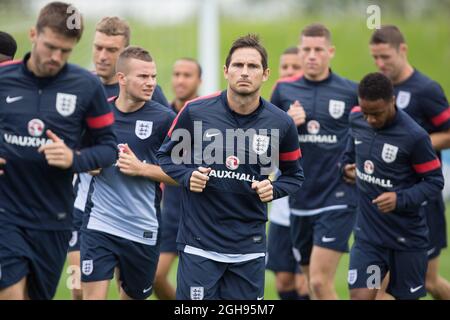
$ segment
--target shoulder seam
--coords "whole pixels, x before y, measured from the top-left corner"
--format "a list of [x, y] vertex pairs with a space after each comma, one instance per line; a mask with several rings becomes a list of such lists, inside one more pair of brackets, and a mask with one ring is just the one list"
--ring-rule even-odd
[[181, 112], [187, 105], [192, 103], [195, 102], [203, 100], [207, 100], [207, 99], [215, 97], [220, 96], [221, 92], [222, 91], [218, 91], [211, 94], [203, 96], [198, 97], [191, 100], [187, 101], [183, 107], [180, 111]]
[[0, 67], [2, 67], [6, 66], [19, 64], [23, 62], [23, 60], [10, 60], [12, 61], [7, 61], [0, 63]]
[[302, 78], [303, 77], [303, 73], [299, 74], [301, 75], [297, 75], [288, 77], [281, 78], [276, 81], [276, 84], [283, 83], [289, 83], [294, 82]]

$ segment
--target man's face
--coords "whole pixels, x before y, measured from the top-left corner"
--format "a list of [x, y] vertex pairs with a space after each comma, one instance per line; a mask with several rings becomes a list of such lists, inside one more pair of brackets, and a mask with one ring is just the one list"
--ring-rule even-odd
[[172, 75], [172, 87], [176, 98], [183, 101], [190, 99], [196, 96], [199, 87], [201, 83], [201, 81], [197, 64], [195, 62], [186, 60], [178, 60], [174, 65]]
[[241, 48], [234, 51], [231, 57], [229, 66], [224, 68], [224, 74], [225, 78], [228, 82], [228, 86], [230, 90], [239, 95], [245, 96], [254, 94], [254, 93], [258, 92], [263, 82], [267, 81], [269, 74], [269, 69], [263, 70], [262, 62], [262, 58], [260, 54], [256, 49], [250, 48]]
[[370, 50], [376, 66], [378, 70], [394, 82], [399, 78], [406, 61], [406, 46], [403, 44], [397, 49], [388, 44], [374, 44], [370, 46]]
[[114, 77], [116, 72], [115, 73], [116, 64], [118, 57], [125, 47], [125, 40], [124, 36], [119, 35], [115, 36], [109, 36], [101, 32], [96, 31], [93, 43], [93, 59], [97, 75], [102, 78], [108, 80]]
[[334, 57], [335, 49], [329, 42], [325, 37], [308, 37], [302, 36], [301, 42], [299, 46], [300, 63], [303, 69], [304, 74], [309, 78], [313, 80], [323, 77], [327, 72], [329, 68], [330, 60]]
[[30, 32], [30, 38], [32, 43], [31, 60], [32, 60], [36, 70], [33, 70], [38, 77], [48, 77], [55, 76], [64, 66], [67, 62], [73, 49], [77, 43], [76, 38], [69, 38], [61, 34], [55, 32], [46, 26], [39, 34], [34, 27]]
[[127, 73], [119, 73], [119, 81], [121, 86], [125, 86], [128, 97], [134, 100], [134, 102], [139, 102], [148, 101], [151, 99], [157, 83], [156, 76], [157, 75], [155, 62], [149, 62], [136, 59], [130, 59], [126, 62], [125, 71]]
[[393, 113], [395, 109], [395, 96], [390, 101], [386, 101], [382, 99], [379, 99], [374, 101], [359, 99], [360, 106], [365, 120], [367, 121], [369, 125], [376, 129], [379, 129], [385, 126], [387, 122], [391, 120]]
[[289, 53], [290, 54], [285, 54], [281, 55], [280, 59], [279, 72], [279, 77], [282, 78], [289, 77], [297, 75], [301, 73], [301, 62], [299, 54]]

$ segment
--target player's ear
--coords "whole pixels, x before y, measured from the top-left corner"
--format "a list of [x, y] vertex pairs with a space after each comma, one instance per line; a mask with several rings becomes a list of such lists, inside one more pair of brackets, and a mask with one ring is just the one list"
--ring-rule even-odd
[[37, 31], [35, 27], [32, 27], [29, 32], [29, 38], [32, 43], [34, 43], [36, 39], [37, 35]]
[[120, 85], [126, 85], [126, 78], [125, 80], [126, 75], [122, 72], [117, 72], [117, 76], [119, 84]]
[[223, 67], [224, 77], [227, 81], [228, 79], [228, 68], [225, 64]]
[[408, 51], [408, 47], [406, 43], [401, 43], [399, 47], [399, 50], [405, 57]]
[[266, 68], [263, 73], [263, 82], [267, 81], [269, 78], [270, 72], [270, 68]]
[[328, 50], [329, 50], [330, 59], [332, 59], [334, 57], [335, 53], [335, 46], [330, 46]]

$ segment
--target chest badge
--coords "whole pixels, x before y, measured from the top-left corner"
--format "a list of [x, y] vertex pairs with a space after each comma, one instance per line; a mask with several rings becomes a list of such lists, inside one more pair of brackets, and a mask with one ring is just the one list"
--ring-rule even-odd
[[268, 149], [269, 145], [270, 138], [268, 136], [260, 135], [255, 135], [253, 136], [252, 147], [253, 151], [258, 155], [261, 155], [266, 153]]
[[45, 125], [43, 121], [39, 119], [33, 119], [28, 122], [28, 133], [33, 137], [39, 137], [43, 134], [45, 129]]
[[345, 111], [345, 102], [331, 99], [329, 102], [329, 112], [331, 116], [335, 119], [339, 119], [340, 118], [344, 115]]
[[319, 133], [320, 129], [320, 123], [318, 121], [314, 120], [310, 120], [307, 124], [307, 130], [309, 134], [315, 135]]
[[57, 93], [56, 100], [56, 109], [61, 116], [67, 117], [73, 114], [76, 108], [77, 95], [76, 97], [76, 95], [61, 93]]
[[373, 162], [369, 160], [366, 160], [364, 163], [364, 171], [365, 173], [370, 175], [374, 173], [375, 167]]
[[382, 159], [387, 163], [391, 163], [395, 161], [397, 156], [398, 151], [398, 147], [396, 146], [385, 143], [383, 146], [382, 153]]
[[136, 123], [135, 128], [135, 132], [136, 136], [142, 140], [144, 140], [150, 137], [152, 132], [153, 122], [151, 121], [147, 121], [137, 120]]
[[402, 109], [406, 108], [409, 105], [411, 97], [411, 93], [409, 92], [403, 91], [399, 91], [397, 96], [396, 103], [397, 106]]

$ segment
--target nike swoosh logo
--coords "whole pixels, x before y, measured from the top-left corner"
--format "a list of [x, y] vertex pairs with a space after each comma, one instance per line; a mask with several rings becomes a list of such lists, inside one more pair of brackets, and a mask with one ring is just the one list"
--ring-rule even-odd
[[216, 136], [217, 136], [221, 133], [206, 133], [205, 136], [206, 138], [210, 138]]
[[414, 293], [419, 290], [419, 289], [423, 287], [423, 285], [421, 285], [415, 288], [410, 288], [410, 293]]
[[145, 293], [149, 292], [152, 288], [152, 286], [151, 286], [148, 288], [143, 290], [143, 293]]
[[323, 236], [321, 240], [323, 241], [321, 242], [332, 242], [336, 240], [336, 238], [328, 238], [324, 236]]
[[259, 300], [263, 300], [265, 298], [263, 297], [257, 297], [258, 302]]
[[355, 139], [354, 143], [355, 141], [355, 145], [358, 145], [363, 143], [363, 142]]
[[6, 102], [9, 104], [15, 102], [16, 102], [23, 99], [23, 96], [13, 97], [8, 96], [6, 99]]

